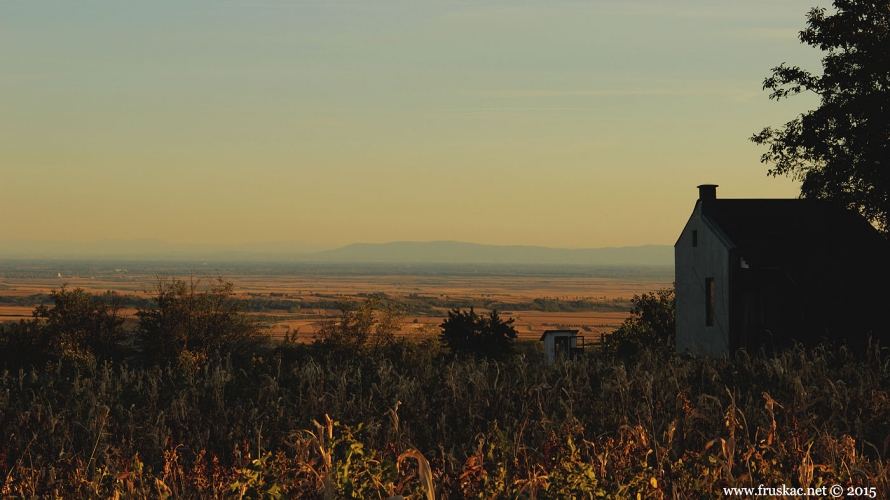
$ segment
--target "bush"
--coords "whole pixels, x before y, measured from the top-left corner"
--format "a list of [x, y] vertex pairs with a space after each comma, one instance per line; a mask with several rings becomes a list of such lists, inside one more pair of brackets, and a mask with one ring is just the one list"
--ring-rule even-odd
[[121, 305], [117, 294], [109, 293], [97, 296], [80, 289], [68, 290], [64, 285], [61, 290], [52, 290], [49, 296], [53, 306], [38, 305], [33, 313], [33, 319], [5, 326], [0, 331], [0, 347], [5, 354], [5, 364], [14, 367], [38, 366], [61, 360], [72, 361], [79, 365], [88, 364], [92, 362], [123, 358], [126, 333], [123, 328], [124, 321], [120, 314]]
[[122, 344], [126, 336], [123, 326], [124, 321], [120, 314], [121, 306], [117, 296], [112, 292], [97, 296], [78, 288], [69, 292], [64, 286], [61, 290], [52, 290], [50, 296], [53, 301], [54, 306], [38, 305], [34, 312], [35, 318], [46, 320], [44, 327], [62, 358], [86, 359], [92, 357], [99, 361], [109, 360], [123, 356]]
[[368, 353], [379, 354], [391, 348], [395, 342], [395, 334], [399, 331], [401, 322], [404, 318], [404, 313], [394, 304], [382, 306], [379, 298], [372, 297], [359, 302], [345, 300], [340, 302], [340, 317], [336, 320], [326, 321], [316, 334], [314, 345], [316, 349], [339, 357], [354, 358]]
[[675, 315], [675, 289], [673, 287], [633, 296], [632, 303], [631, 316], [624, 321], [615, 331], [606, 338], [605, 349], [622, 357], [634, 356], [642, 350], [648, 348], [663, 354], [671, 354], [675, 352], [676, 338]]
[[169, 362], [176, 362], [193, 364], [206, 359], [210, 353], [217, 353], [221, 356], [243, 354], [269, 339], [260, 331], [258, 325], [242, 311], [243, 302], [235, 297], [233, 284], [219, 278], [210, 282], [205, 286], [200, 279], [192, 278], [188, 281], [176, 279], [165, 281], [159, 279], [153, 297], [154, 307], [138, 310], [137, 315], [139, 322], [136, 334], [136, 341], [143, 357], [149, 364], [163, 364]]
[[467, 313], [456, 309], [449, 311], [448, 316], [441, 325], [442, 331], [439, 339], [454, 353], [470, 354], [493, 359], [502, 359], [513, 351], [513, 341], [517, 336], [517, 332], [513, 326], [514, 318], [505, 321], [500, 318], [496, 310], [491, 311], [487, 317], [476, 314], [472, 307]]
[[7, 370], [16, 371], [21, 368], [40, 367], [57, 360], [58, 356], [52, 339], [48, 336], [48, 332], [37, 319], [27, 321], [22, 319], [18, 322], [0, 324], [0, 372], [4, 366]]

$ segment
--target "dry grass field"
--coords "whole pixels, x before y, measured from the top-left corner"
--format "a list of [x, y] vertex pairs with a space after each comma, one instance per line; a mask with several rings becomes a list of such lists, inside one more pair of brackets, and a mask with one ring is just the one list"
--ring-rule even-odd
[[4, 306], [0, 306], [0, 321], [5, 321], [29, 318], [32, 316], [33, 307], [25, 306]]
[[[411, 296], [448, 301], [496, 301], [503, 304], [527, 304], [538, 298], [557, 299], [561, 301], [587, 300], [611, 305], [607, 310], [572, 312], [547, 312], [518, 307], [500, 307], [502, 316], [513, 318], [521, 339], [538, 339], [544, 330], [562, 328], [580, 329], [589, 342], [595, 342], [616, 328], [628, 315], [628, 301], [634, 295], [671, 285], [668, 280], [562, 276], [370, 275], [317, 274], [294, 275], [235, 274], [222, 277], [234, 283], [237, 294], [243, 298], [296, 301], [303, 305], [298, 311], [272, 310], [251, 313], [278, 339], [287, 334], [302, 342], [311, 341], [316, 331], [323, 322], [336, 317], [338, 312], [334, 305], [339, 299], [360, 300], [368, 294], [385, 294], [396, 301]], [[91, 277], [78, 276], [62, 277], [0, 277], [0, 299], [16, 297], [22, 300], [62, 287], [81, 288], [93, 293], [102, 293], [109, 290], [132, 297], [149, 297], [157, 282], [157, 277], [147, 273], [120, 273]], [[415, 336], [432, 335], [447, 313], [448, 307], [432, 307], [428, 312], [408, 314], [402, 324], [401, 335]], [[35, 304], [9, 304], [8, 300], [0, 305], [0, 322], [29, 318]], [[122, 312], [131, 318], [136, 308], [130, 306]], [[214, 279], [215, 275], [208, 274], [199, 278]], [[477, 307], [477, 312], [488, 312], [485, 307]]]

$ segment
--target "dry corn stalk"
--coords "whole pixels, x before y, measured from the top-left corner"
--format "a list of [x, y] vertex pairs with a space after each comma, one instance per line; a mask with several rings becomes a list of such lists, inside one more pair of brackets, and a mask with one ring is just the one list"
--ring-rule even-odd
[[405, 458], [413, 458], [417, 460], [419, 465], [419, 472], [421, 480], [426, 491], [426, 500], [435, 500], [435, 495], [431, 469], [429, 463], [422, 453], [416, 449], [412, 448], [399, 455], [397, 462], [397, 468]]

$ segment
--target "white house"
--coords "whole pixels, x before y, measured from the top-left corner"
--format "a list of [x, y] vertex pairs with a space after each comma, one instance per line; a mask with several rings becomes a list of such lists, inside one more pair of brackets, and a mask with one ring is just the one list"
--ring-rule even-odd
[[827, 201], [803, 199], [717, 199], [715, 185], [699, 185], [699, 198], [675, 246], [676, 314], [676, 344], [678, 352], [721, 355], [743, 348], [753, 352], [798, 342], [814, 345], [824, 339], [863, 345], [867, 337], [886, 338], [890, 329], [884, 313], [890, 303], [890, 248], [886, 239], [859, 214]]

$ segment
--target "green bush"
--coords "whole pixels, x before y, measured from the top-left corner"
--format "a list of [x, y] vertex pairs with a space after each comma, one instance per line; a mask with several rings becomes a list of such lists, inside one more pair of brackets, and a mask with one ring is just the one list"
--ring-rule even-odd
[[126, 333], [123, 327], [124, 320], [120, 313], [121, 305], [116, 294], [110, 292], [102, 295], [93, 295], [79, 288], [70, 291], [64, 286], [59, 290], [52, 290], [49, 296], [53, 305], [39, 304], [33, 312], [33, 319], [3, 326], [0, 330], [0, 344], [7, 366], [17, 367], [40, 366], [62, 360], [70, 361], [81, 366], [97, 361], [120, 360], [124, 357]]
[[632, 305], [631, 314], [620, 326], [607, 337], [604, 346], [605, 350], [626, 359], [634, 356], [647, 348], [666, 355], [671, 355], [675, 352], [676, 338], [675, 315], [675, 289], [671, 287], [652, 292], [634, 296], [631, 301]]
[[48, 332], [37, 319], [21, 320], [17, 322], [0, 324], [0, 370], [5, 369], [16, 371], [23, 368], [41, 367], [58, 360], [59, 356], [56, 342], [49, 336]]
[[317, 352], [331, 355], [340, 359], [349, 358], [358, 358], [364, 355], [379, 355], [392, 348], [396, 340], [395, 335], [399, 330], [405, 313], [394, 303], [383, 305], [379, 298], [372, 297], [359, 302], [345, 300], [340, 302], [340, 316], [323, 323], [316, 334], [314, 345]]
[[466, 312], [455, 309], [448, 312], [448, 316], [441, 325], [442, 331], [440, 339], [453, 353], [474, 355], [492, 359], [503, 359], [513, 351], [513, 341], [518, 335], [513, 325], [514, 319], [502, 320], [496, 310], [492, 310], [487, 317], [476, 314], [473, 308]]
[[180, 363], [193, 364], [200, 363], [211, 355], [249, 355], [253, 348], [269, 339], [261, 332], [257, 323], [249, 318], [243, 310], [244, 303], [234, 295], [234, 285], [219, 278], [206, 284], [194, 277], [187, 281], [176, 279], [165, 281], [159, 279], [153, 297], [153, 307], [137, 311], [138, 323], [136, 334], [136, 343], [144, 360], [150, 364]]

